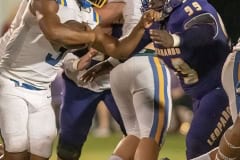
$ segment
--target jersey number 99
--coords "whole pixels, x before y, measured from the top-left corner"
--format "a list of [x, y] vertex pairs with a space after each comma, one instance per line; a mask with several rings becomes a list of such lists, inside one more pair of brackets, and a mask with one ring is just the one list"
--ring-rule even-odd
[[195, 11], [201, 11], [202, 9], [201, 5], [197, 2], [195, 1], [196, 2], [192, 2], [192, 4], [185, 7], [184, 9], [185, 11], [188, 15], [189, 16], [193, 15]]

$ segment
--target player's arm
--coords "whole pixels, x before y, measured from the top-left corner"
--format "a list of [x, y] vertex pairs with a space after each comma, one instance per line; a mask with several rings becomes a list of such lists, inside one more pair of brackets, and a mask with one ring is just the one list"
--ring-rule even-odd
[[103, 33], [97, 26], [95, 30], [96, 34], [96, 38], [93, 44], [93, 47], [99, 50], [103, 53], [105, 53], [110, 56], [119, 59], [124, 59], [128, 57], [133, 52], [140, 42], [144, 34], [145, 30], [145, 28], [149, 28], [154, 20], [156, 20], [160, 17], [159, 12], [156, 12], [152, 10], [147, 11], [149, 12], [144, 13], [144, 14], [138, 24], [137, 24], [129, 35], [119, 40], [113, 37]]
[[31, 10], [33, 14], [37, 16], [38, 22], [41, 29], [44, 34], [48, 40], [54, 43], [55, 43], [66, 46], [76, 45], [80, 45], [86, 43], [90, 43], [94, 41], [95, 37], [95, 35], [93, 31], [79, 31], [72, 29], [68, 26], [60, 22], [60, 19], [57, 14], [59, 7], [55, 0], [33, 0], [31, 6]]
[[179, 33], [171, 34], [165, 30], [161, 30], [153, 29], [155, 30], [150, 30], [150, 36], [151, 38], [154, 42], [159, 44], [166, 48], [175, 47], [179, 47], [179, 46], [187, 48], [188, 47], [195, 48], [193, 47], [203, 46], [210, 43], [214, 38], [214, 37], [217, 33], [217, 25], [215, 21], [212, 16], [207, 14], [202, 14], [204, 15], [198, 15], [198, 17], [193, 18], [185, 23], [185, 29], [183, 32]]
[[[204, 46], [210, 43], [211, 43], [212, 40], [214, 40], [215, 32], [215, 30], [213, 26], [208, 24], [198, 24], [200, 25], [196, 25], [188, 29], [184, 32], [178, 35], [180, 37], [180, 41], [179, 46], [185, 47], [185, 48], [189, 47], [193, 48], [201, 46]], [[194, 38], [194, 42], [193, 40]], [[196, 37], [198, 38], [195, 38]]]

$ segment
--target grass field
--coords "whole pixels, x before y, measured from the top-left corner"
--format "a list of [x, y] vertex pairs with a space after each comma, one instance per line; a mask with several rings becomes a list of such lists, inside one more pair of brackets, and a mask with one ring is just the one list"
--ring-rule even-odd
[[[115, 146], [121, 137], [121, 135], [116, 133], [111, 136], [107, 138], [96, 138], [91, 135], [89, 137], [86, 143], [82, 152], [82, 155], [81, 160], [108, 160], [109, 154], [110, 156]], [[166, 138], [165, 144], [161, 152], [160, 153], [160, 157], [168, 157], [172, 160], [185, 160], [185, 150], [184, 139], [185, 137], [179, 134], [168, 134]], [[56, 160], [56, 154], [55, 149], [52, 157], [51, 160]], [[56, 148], [56, 146], [53, 147]]]

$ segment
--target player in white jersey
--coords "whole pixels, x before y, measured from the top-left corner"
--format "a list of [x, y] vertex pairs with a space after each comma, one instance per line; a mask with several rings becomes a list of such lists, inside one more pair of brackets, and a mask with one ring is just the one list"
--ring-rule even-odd
[[[2, 42], [4, 47], [2, 48], [4, 56], [1, 60], [0, 73], [0, 113], [1, 133], [4, 141], [5, 149], [5, 160], [25, 160], [29, 159], [34, 160], [48, 159], [51, 154], [52, 143], [56, 135], [55, 117], [51, 105], [50, 83], [55, 79], [57, 72], [62, 62], [61, 58], [63, 57], [67, 49], [59, 46], [82, 46], [83, 44], [93, 42], [96, 34], [92, 31], [86, 31], [87, 26], [80, 23], [76, 23], [76, 20], [80, 22], [83, 17], [79, 17], [79, 8], [76, 0], [58, 1], [65, 3], [62, 5], [57, 4], [55, 0], [33, 0], [31, 1], [23, 0], [19, 11], [15, 19], [20, 20], [13, 24], [11, 35]], [[68, 24], [69, 20], [72, 23], [76, 24], [85, 29], [77, 29]]]
[[[97, 78], [92, 82], [88, 83], [81, 82], [79, 78], [87, 69], [98, 62], [103, 61], [105, 56], [99, 52], [93, 49], [89, 50], [84, 50], [78, 51], [74, 53], [66, 55], [64, 59], [64, 63], [63, 68], [65, 69], [64, 74], [62, 74], [64, 85], [65, 86], [62, 107], [61, 106], [60, 127], [59, 138], [57, 150], [58, 159], [65, 160], [76, 160], [80, 158], [82, 149], [87, 138], [89, 131], [91, 127], [92, 121], [96, 111], [97, 105], [100, 101], [103, 101], [110, 113], [119, 125], [123, 132], [125, 132], [122, 120], [120, 114], [111, 94], [109, 80], [109, 74], [107, 73]], [[93, 8], [86, 0], [81, 0], [81, 13], [83, 12], [84, 15], [91, 14], [94, 12], [98, 13], [100, 17], [100, 24], [106, 26], [111, 25], [112, 20], [121, 15], [122, 9], [124, 3], [112, 3], [112, 1], [101, 8]], [[91, 17], [85, 19], [88, 23], [93, 24], [98, 24], [97, 18]], [[93, 25], [92, 28], [96, 27]]]
[[[170, 77], [168, 69], [160, 61], [157, 57], [154, 57], [154, 50], [150, 49], [143, 49], [140, 54], [136, 54], [136, 56], [132, 56], [123, 63], [116, 66], [110, 73], [110, 78], [111, 90], [121, 114], [127, 132], [127, 136], [120, 141], [109, 160], [129, 160], [134, 159], [141, 160], [152, 159], [157, 159], [159, 151], [164, 141], [165, 134], [169, 125], [171, 113]], [[125, 17], [134, 16], [136, 23], [141, 17], [141, 13], [140, 9], [142, 5], [140, 0], [126, 0]], [[90, 76], [93, 72], [94, 76], [99, 70], [100, 66], [97, 66], [88, 72]], [[91, 78], [87, 74], [83, 76], [83, 80], [90, 80]], [[131, 30], [127, 30], [128, 34]]]
[[[9, 160], [25, 160], [29, 159], [34, 160], [48, 159], [51, 154], [51, 146], [56, 134], [56, 129], [54, 115], [51, 105], [51, 101], [49, 85], [55, 77], [61, 64], [61, 58], [65, 55], [66, 49], [59, 46], [72, 47], [79, 47], [87, 43], [94, 42], [94, 46], [98, 46], [98, 49], [101, 49], [101, 43], [96, 31], [86, 30], [87, 26], [75, 21], [78, 17], [79, 8], [75, 1], [59, 1], [64, 3], [64, 7], [57, 4], [55, 0], [32, 0], [27, 3], [23, 15], [17, 14], [21, 17], [21, 23], [13, 32], [4, 50], [4, 56], [1, 63], [0, 89], [1, 131], [4, 140], [5, 148], [5, 159]], [[133, 35], [135, 37], [140, 38], [145, 27], [154, 20], [155, 12], [147, 12], [143, 17], [137, 26]], [[79, 28], [75, 28], [78, 23]], [[66, 21], [71, 22], [63, 24]]]

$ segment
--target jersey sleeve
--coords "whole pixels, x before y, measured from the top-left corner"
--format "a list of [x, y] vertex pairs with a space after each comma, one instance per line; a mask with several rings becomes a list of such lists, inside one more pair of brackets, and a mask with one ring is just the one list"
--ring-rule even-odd
[[124, 25], [123, 26], [123, 36], [125, 36], [129, 34], [139, 21], [142, 15], [142, 14], [140, 9], [142, 4], [141, 5], [141, 0], [124, 0], [126, 4], [123, 10]]
[[[180, 37], [180, 46], [182, 46], [186, 48], [189, 47], [193, 48], [199, 46], [204, 46], [205, 44], [209, 44], [214, 38], [217, 35], [218, 31], [217, 23], [216, 21], [211, 14], [206, 13], [199, 15], [196, 15], [198, 16], [192, 18], [184, 23], [184, 31], [178, 34]], [[194, 42], [193, 40], [194, 38]]]
[[63, 66], [64, 71], [71, 72], [69, 73], [74, 72], [77, 70], [75, 66], [74, 66], [76, 62], [77, 64], [80, 58], [75, 55], [71, 53], [69, 53], [64, 57]]
[[[214, 31], [212, 26], [206, 24], [202, 24], [200, 25], [196, 25], [188, 29], [184, 32], [179, 34], [180, 38], [180, 46], [184, 47], [185, 48], [189, 48], [187, 47], [194, 48], [199, 46], [203, 46], [210, 43], [214, 38]], [[193, 40], [194, 38], [194, 42]]]

